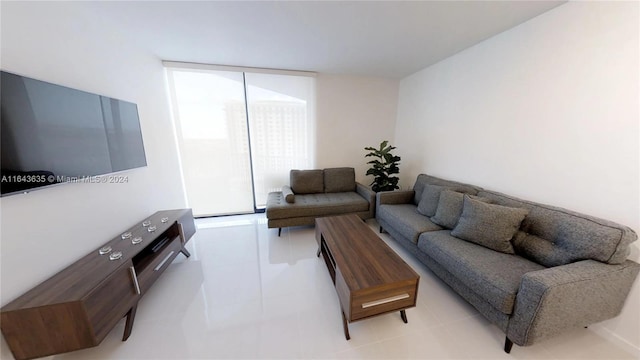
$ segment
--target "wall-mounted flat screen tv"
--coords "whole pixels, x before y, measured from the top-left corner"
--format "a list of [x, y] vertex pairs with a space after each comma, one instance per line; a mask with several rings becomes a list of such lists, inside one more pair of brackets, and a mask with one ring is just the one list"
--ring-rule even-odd
[[1, 111], [0, 120], [1, 161], [0, 188], [2, 196], [25, 192], [45, 186], [94, 178], [98, 176], [146, 166], [146, 159], [136, 104], [41, 81], [2, 71], [0, 82]]

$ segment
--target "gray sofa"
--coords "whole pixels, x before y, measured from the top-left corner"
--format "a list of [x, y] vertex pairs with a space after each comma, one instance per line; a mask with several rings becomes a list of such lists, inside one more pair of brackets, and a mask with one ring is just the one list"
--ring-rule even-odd
[[283, 186], [282, 191], [269, 193], [266, 208], [266, 216], [268, 220], [268, 228], [279, 228], [278, 235], [280, 235], [282, 227], [306, 225], [313, 225], [317, 217], [354, 213], [364, 219], [373, 218], [375, 209], [375, 193], [365, 186], [355, 181], [355, 168], [343, 167], [311, 170], [290, 170], [290, 185]]
[[526, 346], [574, 328], [584, 327], [617, 316], [621, 310], [640, 268], [639, 264], [627, 259], [630, 244], [638, 238], [630, 228], [609, 221], [551, 206], [532, 202], [473, 186], [421, 174], [417, 178], [413, 191], [378, 192], [376, 200], [376, 218], [382, 231], [386, 231], [489, 320], [505, 332], [505, 352], [510, 352], [513, 343]]

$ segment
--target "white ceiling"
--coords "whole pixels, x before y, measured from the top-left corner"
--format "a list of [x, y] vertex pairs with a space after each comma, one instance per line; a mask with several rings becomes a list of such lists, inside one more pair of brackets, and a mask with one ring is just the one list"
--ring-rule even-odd
[[323, 72], [330, 73], [402, 78], [452, 55], [481, 41], [521, 23], [565, 2], [563, 1], [374, 1], [230, 2], [114, 2], [84, 3], [88, 9], [110, 26], [115, 26], [140, 46], [146, 48], [163, 60]]

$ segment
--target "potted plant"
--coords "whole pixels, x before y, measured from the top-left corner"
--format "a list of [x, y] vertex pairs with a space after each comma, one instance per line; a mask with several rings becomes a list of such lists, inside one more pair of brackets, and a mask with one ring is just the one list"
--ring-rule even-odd
[[391, 152], [395, 147], [388, 145], [388, 141], [384, 140], [380, 145], [379, 149], [372, 147], [366, 147], [363, 149], [370, 151], [365, 157], [374, 157], [375, 159], [367, 162], [373, 166], [367, 171], [366, 175], [374, 175], [374, 180], [371, 184], [373, 192], [387, 191], [391, 191], [399, 188], [398, 184], [399, 178], [391, 175], [399, 173], [399, 169], [398, 164], [401, 159], [401, 157], [393, 155]]

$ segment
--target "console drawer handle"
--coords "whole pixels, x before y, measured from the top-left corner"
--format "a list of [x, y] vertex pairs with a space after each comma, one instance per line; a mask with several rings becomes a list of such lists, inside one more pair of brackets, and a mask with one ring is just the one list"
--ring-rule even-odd
[[178, 223], [178, 230], [180, 239], [183, 244], [187, 243], [186, 242], [186, 238], [185, 238], [183, 225], [180, 223]]
[[361, 304], [363, 309], [388, 303], [392, 302], [409, 298], [411, 296], [410, 295], [407, 293], [395, 296], [377, 300]]
[[162, 261], [161, 263], [157, 265], [154, 269], [154, 271], [158, 271], [169, 259], [174, 253], [176, 251], [171, 251]]
[[130, 266], [129, 269], [132, 276], [133, 281], [135, 288], [137, 294], [140, 295], [141, 293], [137, 276], [134, 266]]

